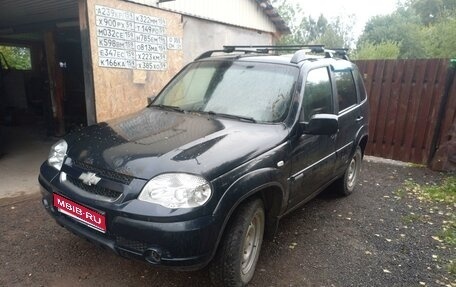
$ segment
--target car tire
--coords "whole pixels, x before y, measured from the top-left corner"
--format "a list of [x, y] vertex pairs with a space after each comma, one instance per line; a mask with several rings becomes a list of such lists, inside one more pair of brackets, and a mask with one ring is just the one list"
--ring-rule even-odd
[[336, 183], [337, 187], [337, 190], [340, 195], [347, 196], [351, 194], [354, 190], [358, 181], [361, 168], [363, 155], [360, 147], [358, 146], [353, 156], [350, 161], [348, 166], [345, 172], [342, 177], [338, 179]]
[[263, 239], [265, 222], [265, 215], [263, 203], [261, 199], [254, 199], [243, 203], [236, 211], [229, 223], [226, 229], [214, 260], [209, 268], [210, 275], [212, 283], [216, 286], [238, 287], [247, 285], [253, 276], [260, 252]]

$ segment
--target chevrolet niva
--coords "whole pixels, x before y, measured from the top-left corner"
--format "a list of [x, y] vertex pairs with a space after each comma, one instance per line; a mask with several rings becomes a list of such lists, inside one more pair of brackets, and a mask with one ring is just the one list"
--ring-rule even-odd
[[[356, 186], [368, 137], [368, 103], [362, 78], [357, 68], [341, 50], [327, 50], [321, 45], [296, 47], [234, 46], [204, 53], [175, 76], [148, 106], [136, 113], [114, 120], [97, 124], [67, 135], [52, 147], [47, 161], [42, 164], [39, 177], [43, 205], [58, 224], [98, 245], [109, 249], [122, 256], [144, 260], [154, 265], [183, 270], [195, 270], [209, 265], [211, 279], [216, 286], [245, 286], [252, 279], [264, 237], [272, 238], [281, 218], [311, 199], [333, 182], [342, 195], [349, 195]], [[295, 54], [279, 55], [276, 51], [297, 48]]]

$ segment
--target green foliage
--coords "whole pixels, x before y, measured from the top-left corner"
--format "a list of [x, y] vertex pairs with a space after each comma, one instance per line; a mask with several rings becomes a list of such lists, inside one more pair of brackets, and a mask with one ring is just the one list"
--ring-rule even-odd
[[354, 25], [354, 16], [351, 15], [346, 18], [337, 17], [337, 18], [329, 20], [322, 15], [321, 15], [316, 19], [305, 14], [299, 4], [291, 4], [285, 0], [276, 0], [272, 2], [278, 10], [283, 19], [286, 21], [291, 30], [291, 34], [283, 36], [278, 43], [280, 45], [316, 44], [323, 44], [328, 47], [349, 47], [353, 43], [353, 39], [351, 31]]
[[[420, 185], [411, 181], [406, 181], [404, 187], [407, 192], [416, 195], [421, 200], [425, 200], [431, 202], [435, 202], [444, 204], [448, 206], [456, 206], [456, 176], [453, 175], [448, 177], [439, 184], [431, 185]], [[452, 213], [448, 213], [448, 218], [444, 221], [443, 228], [436, 239], [451, 246], [456, 246], [456, 215]]]
[[[363, 33], [358, 40], [356, 53], [354, 59], [398, 59], [421, 58], [456, 58], [456, 0], [407, 0], [398, 2], [398, 6], [394, 12], [388, 15], [374, 16], [367, 23]], [[285, 0], [274, 0], [273, 3], [290, 28], [292, 33], [283, 37], [278, 44], [323, 44], [328, 47], [351, 47], [354, 41], [352, 31], [355, 21], [354, 15], [327, 20], [322, 14], [316, 19], [306, 15], [299, 4], [294, 4]]]
[[391, 42], [397, 43], [399, 47], [399, 58], [424, 58], [426, 55], [423, 40], [424, 36], [421, 31], [422, 29], [419, 17], [415, 15], [409, 10], [405, 10], [401, 9], [389, 15], [380, 16], [376, 16], [370, 19], [366, 25], [365, 29], [359, 40], [358, 45], [361, 46], [366, 43], [371, 43], [375, 45]]
[[[20, 70], [31, 70], [31, 60], [30, 49], [26, 47], [8, 46], [0, 46], [0, 53], [4, 56], [5, 60], [0, 55], [0, 64], [5, 68], [9, 67], [10, 68]], [[6, 59], [6, 64], [5, 62]]]
[[452, 18], [454, 19], [449, 19], [440, 21], [429, 27], [425, 29], [425, 42], [429, 44], [426, 45], [426, 51], [428, 55], [432, 55], [433, 57], [444, 58], [456, 58], [456, 18]]
[[[395, 11], [389, 15], [377, 16], [371, 18], [366, 25], [363, 33], [357, 43], [359, 51], [365, 44], [373, 53], [374, 51], [370, 45], [382, 45], [389, 42], [397, 43], [400, 52], [397, 58], [440, 58], [455, 57], [456, 33], [456, 0], [411, 0], [400, 3]], [[374, 58], [375, 56], [366, 58]]]
[[416, 13], [420, 16], [421, 22], [425, 25], [430, 25], [438, 22], [442, 20], [447, 19], [455, 15], [456, 7], [456, 0], [415, 0], [410, 2], [410, 7], [414, 9]]
[[357, 49], [352, 58], [357, 60], [378, 59], [398, 59], [400, 52], [400, 48], [398, 42], [387, 41], [386, 42], [382, 42], [378, 44], [374, 44], [369, 42], [362, 43]]
[[426, 199], [430, 201], [446, 203], [452, 205], [456, 204], [456, 176], [450, 176], [443, 180], [441, 184], [429, 185], [423, 186], [418, 184], [411, 181], [405, 181], [405, 190], [409, 192], [417, 194]]
[[435, 201], [444, 202], [452, 204], [456, 204], [456, 176], [452, 176], [447, 178], [439, 185], [433, 185], [429, 187], [424, 187], [423, 189], [425, 193], [431, 199]]
[[448, 270], [450, 274], [455, 275], [456, 275], [456, 259], [455, 261], [451, 261], [449, 265], [448, 266]]

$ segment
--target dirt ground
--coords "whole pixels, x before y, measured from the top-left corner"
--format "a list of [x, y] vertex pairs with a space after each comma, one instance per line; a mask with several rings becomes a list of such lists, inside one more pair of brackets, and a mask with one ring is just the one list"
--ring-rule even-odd
[[[257, 271], [250, 286], [456, 286], [456, 278], [446, 270], [450, 259], [456, 259], [455, 247], [446, 246], [432, 238], [442, 230], [442, 223], [454, 207], [423, 202], [412, 196], [398, 196], [397, 191], [407, 179], [423, 184], [437, 182], [443, 176], [423, 168], [402, 166], [366, 161], [363, 168], [363, 172], [357, 192], [346, 198], [335, 197], [330, 189], [281, 221], [278, 234], [274, 241], [266, 241], [263, 246]], [[192, 272], [175, 272], [151, 267], [145, 263], [121, 258], [108, 251], [98, 248], [58, 226], [47, 214], [41, 204], [38, 196], [0, 200], [0, 286], [209, 286], [207, 270]]]

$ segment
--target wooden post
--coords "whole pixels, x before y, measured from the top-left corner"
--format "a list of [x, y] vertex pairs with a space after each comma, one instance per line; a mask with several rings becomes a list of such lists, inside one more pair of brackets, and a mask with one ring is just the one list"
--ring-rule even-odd
[[83, 70], [85, 90], [86, 113], [87, 119], [87, 124], [90, 125], [97, 123], [95, 102], [93, 73], [91, 51], [91, 47], [89, 29], [88, 19], [87, 2], [86, 0], [79, 0], [78, 4], [79, 10], [79, 15], [80, 31], [82, 54], [83, 66]]
[[63, 136], [65, 132], [65, 128], [63, 114], [63, 99], [64, 95], [63, 82], [63, 75], [57, 59], [57, 51], [55, 43], [55, 35], [53, 31], [49, 31], [44, 33], [44, 41], [45, 47], [49, 81], [53, 116], [55, 124], [55, 134], [58, 136]]

